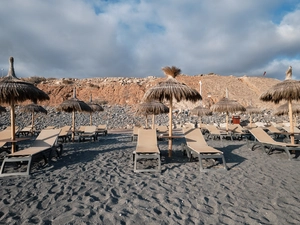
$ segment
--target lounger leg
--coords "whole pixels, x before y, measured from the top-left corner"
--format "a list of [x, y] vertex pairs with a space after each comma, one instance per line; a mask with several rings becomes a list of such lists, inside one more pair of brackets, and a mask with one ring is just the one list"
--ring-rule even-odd
[[225, 159], [224, 155], [222, 155], [222, 159], [223, 165], [225, 170], [228, 170]]
[[286, 153], [288, 157], [288, 160], [291, 160], [291, 155], [288, 148], [286, 147], [285, 146], [284, 150]]
[[199, 161], [200, 173], [203, 172], [204, 172], [204, 168], [203, 167], [201, 154], [198, 154]]

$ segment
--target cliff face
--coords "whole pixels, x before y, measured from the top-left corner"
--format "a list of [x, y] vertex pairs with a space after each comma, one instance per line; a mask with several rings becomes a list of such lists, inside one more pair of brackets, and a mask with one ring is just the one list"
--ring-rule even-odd
[[[76, 79], [49, 79], [42, 82], [36, 85], [50, 96], [50, 101], [40, 103], [43, 105], [55, 106], [59, 104], [64, 100], [72, 96], [74, 87], [76, 87], [76, 94], [79, 100], [89, 101], [91, 94], [94, 101], [95, 100], [106, 100], [111, 105], [135, 105], [141, 102], [144, 94], [150, 87], [155, 86], [158, 82], [163, 81], [165, 77], [158, 78], [152, 77], [147, 78], [106, 78]], [[211, 103], [217, 102], [221, 98], [225, 96], [226, 87], [228, 90], [229, 98], [239, 101], [242, 105], [247, 106], [251, 104], [263, 109], [272, 108], [276, 105], [269, 103], [261, 102], [259, 99], [260, 94], [272, 86], [280, 81], [275, 79], [262, 77], [245, 77], [223, 76], [217, 75], [195, 76], [179, 75], [176, 79], [199, 91], [200, 91], [200, 80], [202, 83], [202, 91], [203, 103], [207, 105], [208, 103], [208, 92], [211, 96]], [[174, 105], [178, 108], [186, 107], [191, 108], [199, 104], [197, 103], [182, 102]]]

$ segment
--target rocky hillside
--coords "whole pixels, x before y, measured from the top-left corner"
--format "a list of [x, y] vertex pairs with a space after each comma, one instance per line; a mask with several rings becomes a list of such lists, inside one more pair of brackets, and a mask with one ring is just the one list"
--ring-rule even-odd
[[[42, 105], [55, 106], [59, 104], [64, 100], [72, 96], [74, 87], [76, 87], [76, 90], [78, 99], [85, 101], [89, 101], [91, 94], [94, 101], [95, 100], [106, 100], [109, 105], [129, 105], [133, 106], [141, 102], [145, 91], [159, 82], [164, 80], [166, 77], [128, 78], [102, 78], [80, 79], [47, 79], [39, 80], [37, 86], [44, 91], [50, 96], [50, 101], [41, 103]], [[280, 81], [276, 79], [261, 77], [249, 77], [245, 76], [241, 77], [229, 76], [222, 76], [214, 74], [208, 75], [199, 75], [195, 76], [181, 75], [177, 77], [177, 80], [184, 83], [193, 88], [200, 91], [200, 80], [202, 83], [202, 91], [203, 103], [207, 105], [208, 103], [208, 92], [211, 96], [211, 103], [218, 101], [221, 97], [225, 96], [225, 90], [228, 89], [229, 97], [231, 99], [235, 99], [245, 106], [252, 105], [263, 109], [275, 107], [273, 104], [261, 102], [259, 99], [260, 94], [272, 86]], [[200, 103], [195, 104], [184, 102], [176, 104], [177, 108], [187, 107], [192, 108]]]

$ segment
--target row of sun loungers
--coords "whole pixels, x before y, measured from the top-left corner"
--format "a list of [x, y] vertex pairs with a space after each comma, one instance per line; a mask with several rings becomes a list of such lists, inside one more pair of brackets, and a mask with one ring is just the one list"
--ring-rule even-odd
[[[37, 157], [42, 156], [47, 164], [55, 149], [56, 157], [60, 157], [62, 152], [62, 144], [59, 144], [59, 141], [64, 142], [71, 139], [71, 126], [65, 126], [58, 129], [53, 129], [56, 127], [47, 127], [40, 132], [29, 148], [26, 148], [22, 150], [6, 155], [3, 160], [2, 165], [0, 171], [0, 177], [14, 175], [29, 175], [31, 168], [33, 160]], [[79, 134], [78, 140], [80, 141], [90, 138], [88, 139], [96, 140], [96, 136], [97, 126], [85, 126], [83, 132]], [[11, 134], [11, 130], [8, 128], [0, 132], [0, 140], [1, 148], [10, 140]], [[21, 171], [19, 170], [15, 171], [16, 166], [22, 167]], [[28, 140], [31, 139], [26, 137], [24, 138], [16, 138], [19, 139], [24, 139]], [[18, 131], [17, 127], [16, 129], [17, 133]], [[105, 133], [107, 134], [107, 130]]]
[[[160, 172], [161, 168], [160, 151], [157, 140], [158, 138], [156, 129], [147, 129], [139, 128], [138, 130], [136, 150], [133, 153], [134, 168], [134, 172]], [[194, 155], [198, 156], [199, 162], [200, 172], [208, 171], [204, 167], [202, 163], [202, 159], [221, 159], [223, 163], [223, 168], [227, 169], [225, 160], [224, 156], [222, 152], [214, 148], [209, 146], [205, 140], [200, 129], [188, 127], [183, 129], [184, 136], [187, 144], [183, 146], [183, 150], [187, 155], [190, 160], [192, 160]], [[147, 168], [138, 168], [139, 160], [156, 160], [157, 161], [156, 166], [147, 165]]]

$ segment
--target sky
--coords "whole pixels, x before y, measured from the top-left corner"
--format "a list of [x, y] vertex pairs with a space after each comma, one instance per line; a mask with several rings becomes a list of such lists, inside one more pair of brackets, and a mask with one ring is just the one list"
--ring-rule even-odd
[[2, 0], [0, 8], [0, 61], [1, 75], [6, 75], [9, 67], [9, 57], [13, 55], [15, 71], [18, 77], [76, 78], [111, 77], [134, 77], [141, 78], [150, 76], [163, 77], [162, 67], [169, 66], [175, 66], [181, 69], [182, 73], [193, 76], [201, 74], [214, 73], [222, 75], [246, 76], [262, 76], [266, 72], [265, 76], [284, 80], [286, 71], [291, 64], [293, 68], [293, 79], [300, 79], [300, 0], [250, 0], [246, 1], [236, 0], [111, 0]]

